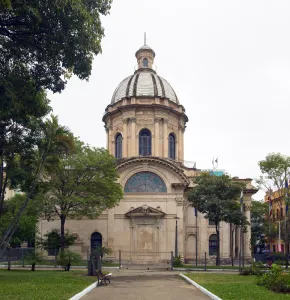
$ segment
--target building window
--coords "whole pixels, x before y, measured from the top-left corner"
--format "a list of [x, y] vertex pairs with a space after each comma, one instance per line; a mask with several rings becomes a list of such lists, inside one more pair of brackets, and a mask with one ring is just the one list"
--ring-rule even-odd
[[148, 60], [149, 59], [145, 58], [143, 60], [143, 67], [147, 68], [148, 66]]
[[209, 238], [209, 255], [217, 255], [217, 236], [216, 234], [212, 234]]
[[171, 159], [175, 159], [176, 157], [176, 148], [175, 137], [173, 133], [172, 132], [169, 136], [169, 158]]
[[215, 225], [215, 221], [210, 219], [209, 220], [209, 225], [211, 226]]
[[147, 129], [142, 129], [139, 134], [139, 155], [145, 155], [143, 156], [150, 155], [151, 155], [151, 132]]
[[122, 136], [119, 132], [116, 136], [115, 141], [115, 157], [119, 159], [122, 158]]
[[132, 193], [141, 192], [145, 193], [147, 192], [151, 193], [153, 192], [164, 193], [168, 192], [165, 184], [163, 180], [159, 176], [154, 173], [148, 172], [139, 172], [130, 177], [126, 183], [124, 190], [127, 193]]

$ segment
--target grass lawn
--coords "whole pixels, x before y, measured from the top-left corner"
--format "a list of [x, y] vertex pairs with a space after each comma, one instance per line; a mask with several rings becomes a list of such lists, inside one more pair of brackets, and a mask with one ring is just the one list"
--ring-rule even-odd
[[61, 271], [28, 271], [10, 270], [12, 271], [0, 270], [0, 295], [1, 300], [6, 300], [10, 299], [19, 300], [28, 299], [35, 300], [39, 299], [46, 300], [57, 300], [68, 299], [88, 286], [97, 280], [95, 277], [91, 277], [85, 276], [86, 272], [84, 271], [71, 271], [67, 272]]
[[219, 297], [224, 300], [264, 300], [268, 299], [283, 300], [290, 299], [290, 294], [280, 294], [272, 292], [263, 287], [256, 284], [257, 280], [257, 276], [243, 276], [236, 274], [232, 275], [226, 274], [203, 274], [200, 273], [196, 274], [185, 274], [190, 278], [210, 291]]

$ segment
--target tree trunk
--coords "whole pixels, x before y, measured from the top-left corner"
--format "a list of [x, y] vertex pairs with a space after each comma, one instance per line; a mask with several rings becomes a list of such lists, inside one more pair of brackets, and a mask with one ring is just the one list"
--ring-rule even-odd
[[231, 248], [230, 252], [231, 250], [231, 265], [234, 266], [234, 248], [233, 248], [234, 246], [233, 241], [234, 231], [233, 227], [234, 228], [233, 224], [230, 224], [230, 235], [231, 243], [230, 248], [231, 246], [230, 250]]
[[35, 271], [35, 263], [33, 263], [31, 269], [31, 271]]
[[65, 222], [65, 217], [62, 213], [60, 217], [61, 222], [60, 235], [60, 246], [61, 254], [63, 254], [65, 247], [65, 234], [64, 230]]
[[214, 224], [216, 225], [217, 241], [217, 250], [216, 265], [219, 266], [220, 266], [220, 234], [219, 227], [219, 223]]
[[286, 269], [288, 269], [289, 263], [288, 257], [289, 253], [288, 240], [287, 223], [288, 219], [286, 215], [285, 226], [285, 240], [284, 244], [285, 250], [285, 255], [286, 265]]

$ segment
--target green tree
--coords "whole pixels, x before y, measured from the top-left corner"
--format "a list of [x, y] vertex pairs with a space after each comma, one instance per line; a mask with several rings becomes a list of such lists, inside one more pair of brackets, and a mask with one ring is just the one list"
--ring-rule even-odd
[[[39, 211], [36, 200], [32, 198], [32, 200], [28, 205], [22, 217], [19, 221], [17, 227], [13, 236], [10, 242], [11, 247], [20, 246], [22, 242], [27, 242], [34, 245], [35, 240], [35, 236], [37, 232], [37, 226]], [[12, 221], [14, 217], [17, 213], [19, 209], [22, 205], [26, 198], [26, 196], [22, 194], [17, 194], [12, 198], [5, 201], [4, 206], [4, 212], [0, 219], [0, 237], [4, 233], [6, 229]]]
[[44, 121], [41, 125], [41, 137], [34, 150], [34, 154], [30, 159], [23, 161], [23, 168], [28, 167], [28, 166], [32, 169], [31, 176], [26, 180], [27, 187], [27, 191], [25, 200], [15, 215], [13, 219], [1, 238], [0, 245], [0, 254], [6, 249], [17, 228], [17, 226], [29, 202], [35, 196], [41, 176], [42, 176], [44, 166], [48, 167], [58, 163], [58, 160], [64, 155], [65, 155], [74, 148], [74, 140], [70, 132], [66, 127], [59, 125], [57, 117], [51, 115], [51, 118]]
[[268, 204], [264, 202], [252, 200], [251, 205], [251, 239], [252, 249], [255, 245], [260, 244], [264, 244], [264, 238], [267, 234], [270, 231], [267, 231], [268, 227], [268, 224], [266, 218], [265, 218], [268, 214]]
[[213, 176], [208, 173], [203, 173], [194, 179], [195, 186], [188, 193], [188, 201], [191, 202], [194, 207], [196, 207], [199, 212], [203, 213], [205, 218], [212, 220], [215, 224], [217, 239], [217, 258], [216, 263], [220, 266], [220, 231], [219, 227], [221, 221], [237, 225], [246, 225], [246, 220], [241, 211], [239, 203], [237, 202], [244, 185], [239, 182], [235, 182], [227, 175], [217, 176]]
[[[39, 248], [49, 251], [49, 250], [53, 250], [55, 254], [53, 255], [57, 255], [61, 246], [61, 239], [60, 230], [58, 229], [53, 229], [45, 234], [43, 239], [38, 239], [37, 243]], [[64, 242], [65, 246], [63, 247], [67, 248], [72, 245], [74, 245], [75, 242], [77, 238], [74, 234], [70, 234], [69, 231], [65, 231], [64, 238]]]
[[60, 160], [59, 164], [46, 169], [43, 175], [43, 195], [39, 196], [43, 200], [44, 214], [47, 220], [60, 219], [61, 251], [65, 248], [64, 230], [66, 219], [79, 219], [85, 216], [89, 218], [96, 218], [105, 210], [113, 207], [118, 204], [122, 196], [122, 188], [117, 182], [118, 176], [114, 157], [109, 154], [106, 150], [102, 149], [92, 148], [77, 141], [76, 151], [70, 154], [65, 158]]
[[30, 168], [21, 168], [20, 162], [30, 156], [34, 151], [36, 145], [40, 137], [41, 130], [40, 126], [41, 120], [50, 110], [49, 101], [46, 96], [46, 93], [35, 88], [35, 82], [31, 80], [28, 72], [21, 66], [19, 66], [6, 76], [0, 76], [0, 217], [3, 211], [4, 196], [6, 188], [12, 188], [19, 187], [29, 175]]
[[[264, 160], [259, 161], [259, 165], [262, 175], [256, 180], [260, 188], [267, 192], [271, 200], [274, 192], [275, 192], [275, 201], [277, 201], [281, 211], [283, 203], [289, 206], [289, 187], [286, 191], [285, 184], [290, 178], [290, 157], [279, 153], [269, 153]], [[289, 229], [286, 228], [289, 217], [285, 211], [284, 225], [284, 238], [286, 254], [286, 266], [288, 269], [288, 255], [289, 241], [288, 236], [286, 233]], [[281, 220], [281, 215], [276, 217]]]
[[71, 74], [75, 74], [81, 79], [88, 79], [91, 72], [93, 56], [101, 52], [101, 41], [104, 35], [104, 30], [102, 26], [100, 17], [109, 13], [112, 0], [44, 0], [40, 1], [26, 0], [21, 1], [17, 0], [0, 0], [0, 75], [5, 77], [11, 66], [16, 62], [26, 67], [29, 74], [31, 74], [35, 82], [37, 89], [42, 88], [49, 89], [55, 92], [59, 92], [64, 89], [66, 82], [66, 78]]

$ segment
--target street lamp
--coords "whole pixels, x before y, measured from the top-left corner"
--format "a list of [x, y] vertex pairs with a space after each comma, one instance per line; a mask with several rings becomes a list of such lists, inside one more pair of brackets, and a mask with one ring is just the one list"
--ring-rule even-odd
[[178, 217], [173, 218], [176, 219], [176, 223], [175, 234], [175, 258], [179, 257], [178, 256], [178, 233], [177, 222], [180, 218]]

